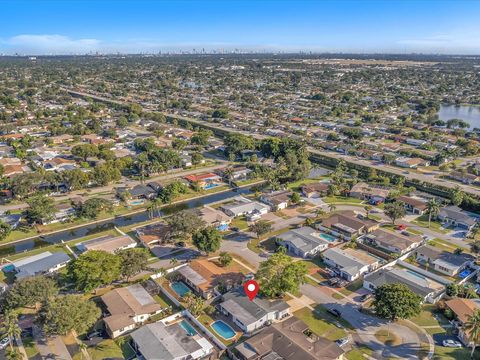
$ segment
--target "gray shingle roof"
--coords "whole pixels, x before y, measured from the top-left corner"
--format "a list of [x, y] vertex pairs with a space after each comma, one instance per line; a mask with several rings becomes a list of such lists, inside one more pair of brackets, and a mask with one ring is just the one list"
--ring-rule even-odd
[[285, 233], [281, 234], [277, 236], [278, 239], [285, 242], [290, 242], [294, 246], [304, 252], [310, 251], [322, 245], [328, 245], [329, 242], [320, 238], [316, 236], [317, 232], [310, 227], [306, 226], [301, 228], [291, 230]]
[[71, 261], [70, 257], [64, 252], [57, 252], [44, 257], [39, 259], [16, 267], [17, 272], [16, 277], [21, 278], [27, 277], [46, 272], [55, 267], [59, 265]]

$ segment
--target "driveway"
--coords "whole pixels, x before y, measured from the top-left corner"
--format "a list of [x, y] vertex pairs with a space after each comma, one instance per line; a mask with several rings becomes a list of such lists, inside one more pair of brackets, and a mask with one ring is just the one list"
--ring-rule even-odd
[[40, 329], [35, 325], [33, 328], [33, 335], [37, 348], [42, 359], [49, 360], [72, 360], [71, 356], [67, 348], [62, 340], [60, 336], [55, 336], [48, 338], [44, 336]]
[[[356, 329], [357, 333], [355, 336], [356, 340], [372, 349], [374, 353], [372, 356], [378, 359], [387, 359], [391, 357], [397, 357], [405, 359], [418, 359], [418, 351], [421, 350], [419, 335], [407, 327], [396, 323], [389, 323], [385, 321], [358, 311], [355, 304], [345, 299], [341, 300], [334, 299], [323, 292], [321, 288], [308, 284], [301, 285], [301, 292], [305, 295], [328, 309], [336, 309], [340, 311], [343, 318], [351, 324]], [[402, 339], [401, 345], [389, 346], [381, 342], [375, 337], [375, 333], [383, 329], [389, 331]]]
[[237, 232], [228, 235], [224, 237], [221, 247], [221, 251], [225, 251], [231, 253], [237, 254], [256, 267], [258, 267], [261, 261], [266, 260], [257, 254], [249, 249], [248, 249], [247, 245], [249, 241], [253, 238], [252, 235], [248, 234], [244, 232]]

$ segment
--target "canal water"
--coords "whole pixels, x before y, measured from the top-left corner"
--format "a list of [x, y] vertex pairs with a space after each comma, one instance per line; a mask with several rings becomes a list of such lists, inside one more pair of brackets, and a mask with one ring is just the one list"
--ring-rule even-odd
[[464, 105], [460, 106], [452, 105], [441, 105], [439, 112], [437, 114], [439, 119], [445, 121], [455, 118], [464, 120], [470, 124], [470, 129], [479, 128], [480, 130], [480, 106], [472, 106]]
[[[132, 215], [115, 217], [115, 219], [107, 220], [91, 225], [87, 225], [71, 230], [58, 232], [50, 235], [40, 236], [33, 239], [20, 241], [12, 245], [0, 245], [0, 256], [6, 256], [34, 249], [35, 248], [48, 245], [71, 241], [79, 238], [97, 233], [116, 227], [128, 226], [143, 222], [151, 219], [150, 215], [146, 210]], [[172, 214], [179, 211], [198, 207], [222, 201], [240, 195], [250, 193], [251, 186], [213, 194], [196, 199], [189, 200], [168, 206], [163, 207], [159, 213], [155, 211], [154, 217], [160, 217]]]

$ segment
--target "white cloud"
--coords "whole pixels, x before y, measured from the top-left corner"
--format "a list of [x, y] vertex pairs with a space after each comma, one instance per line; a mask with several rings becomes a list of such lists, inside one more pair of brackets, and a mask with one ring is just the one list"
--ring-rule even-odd
[[96, 39], [73, 39], [66, 36], [54, 34], [35, 35], [29, 34], [22, 34], [10, 38], [1, 42], [12, 51], [20, 53], [37, 54], [65, 54], [84, 53], [94, 51], [96, 51], [101, 48], [101, 42]]

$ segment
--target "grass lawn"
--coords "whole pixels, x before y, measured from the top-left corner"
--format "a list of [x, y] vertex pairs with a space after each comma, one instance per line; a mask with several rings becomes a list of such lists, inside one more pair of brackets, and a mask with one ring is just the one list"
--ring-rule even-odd
[[248, 228], [248, 224], [245, 216], [239, 216], [241, 217], [237, 217], [232, 220], [229, 226], [231, 228], [236, 227], [241, 230], [247, 229]]
[[90, 356], [94, 359], [119, 358], [128, 359], [132, 358], [135, 354], [132, 348], [128, 343], [128, 337], [124, 338], [120, 338], [114, 341], [110, 339], [105, 340], [93, 347], [88, 349]]
[[22, 339], [25, 350], [28, 357], [29, 358], [35, 357], [38, 353], [39, 354], [38, 350], [35, 345], [35, 343], [32, 337], [30, 336], [26, 337], [23, 337]]
[[347, 360], [363, 360], [367, 359], [363, 355], [371, 356], [373, 352], [371, 349], [365, 346], [360, 346], [358, 347], [353, 349], [347, 353], [345, 355]]
[[302, 189], [300, 188], [304, 185], [313, 183], [317, 183], [321, 180], [319, 179], [302, 179], [288, 184], [287, 187], [289, 190], [298, 191]]
[[344, 288], [338, 291], [345, 295], [348, 296], [355, 292], [363, 287], [363, 279], [357, 279]]
[[[459, 247], [454, 244], [452, 244], [442, 239], [438, 238], [435, 238], [427, 243], [430, 245], [441, 249], [450, 252], [456, 251], [455, 250]], [[462, 248], [463, 252], [468, 253], [469, 253], [468, 249], [464, 248]]]
[[334, 325], [339, 320], [327, 313], [325, 308], [319, 305], [315, 307], [314, 313], [306, 307], [295, 312], [293, 315], [299, 318], [303, 321], [309, 326], [310, 330], [319, 336], [322, 336], [334, 341], [335, 340], [342, 338], [346, 336], [345, 330], [341, 329]]
[[350, 204], [359, 205], [363, 203], [363, 200], [358, 199], [350, 197], [336, 196], [327, 196], [329, 197], [325, 197], [322, 199], [325, 203], [330, 204]]
[[[430, 230], [438, 232], [444, 234], [448, 233], [450, 231], [447, 229], [443, 229], [441, 223], [437, 221], [431, 221], [430, 226]], [[423, 227], [428, 228], [428, 215], [425, 214], [417, 218], [413, 223], [419, 226]]]

